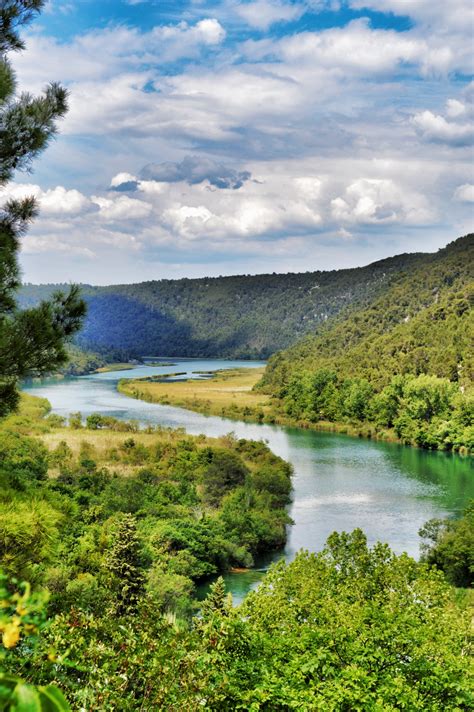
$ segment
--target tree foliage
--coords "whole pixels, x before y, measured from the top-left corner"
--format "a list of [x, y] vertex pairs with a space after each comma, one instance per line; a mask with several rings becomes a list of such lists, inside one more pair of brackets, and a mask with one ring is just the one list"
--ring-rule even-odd
[[107, 566], [113, 578], [113, 586], [116, 590], [115, 610], [118, 615], [122, 615], [135, 612], [141, 597], [144, 591], [145, 577], [142, 567], [141, 545], [137, 533], [136, 521], [133, 515], [125, 513], [121, 516], [113, 534], [113, 543], [107, 558]]
[[420, 535], [424, 540], [422, 548], [422, 560], [430, 565], [435, 566], [444, 572], [447, 578], [454, 586], [463, 587], [472, 587], [474, 582], [474, 500], [459, 520], [442, 520], [436, 519], [428, 521], [420, 531]]
[[[51, 622], [39, 647], [29, 654], [31, 679], [45, 685], [52, 679], [61, 685], [73, 708], [136, 710], [268, 710], [405, 710], [439, 712], [471, 709], [473, 702], [472, 650], [469, 639], [469, 615], [456, 605], [454, 593], [441, 574], [403, 555], [397, 556], [383, 543], [369, 548], [361, 530], [331, 535], [322, 553], [300, 552], [291, 564], [280, 562], [272, 567], [257, 590], [251, 593], [240, 607], [231, 607], [222, 580], [217, 580], [202, 607], [202, 615], [189, 626], [172, 615], [158, 615], [155, 609], [143, 606], [139, 616], [114, 618], [100, 612], [93, 615], [74, 609], [58, 614]], [[45, 651], [54, 657], [54, 665], [44, 664]], [[16, 659], [21, 671], [22, 656], [19, 650]]]
[[295, 420], [365, 423], [368, 435], [388, 429], [404, 443], [435, 449], [470, 451], [474, 445], [474, 412], [473, 389], [474, 367], [474, 327], [472, 306], [474, 299], [474, 235], [467, 235], [403, 273], [396, 275], [387, 289], [365, 309], [348, 310], [318, 332], [271, 358], [259, 388], [281, 399], [286, 413]]
[[[68, 293], [54, 292], [50, 299], [28, 309], [20, 310], [17, 305], [17, 294], [20, 284], [18, 257], [20, 239], [37, 213], [37, 206], [33, 197], [10, 199], [0, 209], [0, 415], [4, 416], [16, 407], [18, 401], [17, 386], [18, 380], [28, 375], [45, 373], [55, 369], [67, 360], [64, 342], [80, 329], [85, 310], [76, 287], [72, 287]], [[45, 148], [56, 131], [57, 121], [67, 112], [67, 91], [58, 84], [52, 82], [39, 97], [17, 92], [16, 79], [7, 55], [24, 48], [18, 32], [42, 9], [43, 0], [8, 0], [0, 5], [0, 187], [6, 186], [17, 170], [29, 170], [32, 162]]]
[[[117, 361], [149, 354], [173, 356], [266, 358], [277, 350], [289, 346], [347, 308], [367, 303], [385, 289], [395, 275], [422, 259], [424, 255], [401, 255], [361, 268], [323, 272], [319, 271], [300, 274], [279, 274], [249, 275], [196, 279], [167, 280], [103, 287], [81, 287], [88, 304], [88, 315], [77, 341], [82, 348], [100, 352]], [[58, 287], [27, 285], [22, 291], [21, 299], [24, 306], [34, 306], [40, 299], [48, 297]]]

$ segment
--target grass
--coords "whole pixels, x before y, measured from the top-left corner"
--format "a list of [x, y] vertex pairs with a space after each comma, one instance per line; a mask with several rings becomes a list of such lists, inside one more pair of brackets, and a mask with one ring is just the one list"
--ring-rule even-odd
[[[117, 426], [129, 425], [129, 430], [115, 430], [111, 427], [92, 429], [83, 426], [79, 428], [58, 424], [58, 417], [49, 415], [50, 403], [45, 399], [22, 394], [19, 411], [3, 420], [0, 429], [12, 430], [34, 437], [42, 442], [50, 454], [48, 477], [55, 479], [60, 473], [60, 463], [66, 463], [63, 447], [66, 443], [72, 457], [76, 463], [83, 457], [93, 460], [99, 468], [105, 467], [115, 475], [126, 478], [136, 476], [139, 471], [150, 464], [150, 453], [154, 453], [154, 463], [159, 462], [166, 473], [174, 461], [175, 449], [188, 440], [199, 450], [206, 447], [219, 447], [232, 450], [235, 442], [232, 433], [215, 438], [202, 435], [189, 436], [183, 428], [171, 428], [156, 426], [145, 429], [137, 429], [137, 424], [131, 421], [127, 423], [116, 421]], [[253, 470], [258, 467], [258, 463], [242, 456], [249, 470]], [[55, 455], [59, 446], [61, 452], [59, 461]]]
[[270, 396], [252, 391], [253, 387], [262, 377], [264, 368], [243, 368], [239, 369], [218, 371], [213, 378], [202, 380], [170, 381], [160, 381], [149, 379], [122, 380], [119, 385], [119, 391], [126, 395], [149, 402], [180, 407], [206, 414], [248, 420], [264, 420], [270, 413], [272, 405]]
[[94, 373], [101, 373], [115, 371], [129, 370], [135, 368], [137, 364], [127, 363], [113, 363], [96, 369]]

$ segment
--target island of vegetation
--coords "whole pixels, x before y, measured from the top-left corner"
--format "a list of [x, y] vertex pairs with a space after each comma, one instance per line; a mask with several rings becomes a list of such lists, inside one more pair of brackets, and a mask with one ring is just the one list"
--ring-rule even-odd
[[251, 421], [268, 422], [272, 421], [274, 410], [270, 396], [255, 391], [254, 387], [263, 375], [265, 368], [261, 368], [246, 368], [222, 370], [210, 374], [211, 378], [189, 379], [177, 381], [169, 380], [161, 376], [132, 379], [121, 379], [118, 385], [118, 390], [125, 395], [149, 402], [186, 408], [204, 414]]

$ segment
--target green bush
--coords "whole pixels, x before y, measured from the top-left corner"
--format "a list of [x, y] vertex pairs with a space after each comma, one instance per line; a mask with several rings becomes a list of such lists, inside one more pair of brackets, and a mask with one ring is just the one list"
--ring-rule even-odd
[[0, 484], [4, 487], [11, 487], [17, 490], [24, 490], [30, 485], [46, 479], [48, 467], [48, 453], [44, 446], [37, 440], [8, 430], [0, 430]]

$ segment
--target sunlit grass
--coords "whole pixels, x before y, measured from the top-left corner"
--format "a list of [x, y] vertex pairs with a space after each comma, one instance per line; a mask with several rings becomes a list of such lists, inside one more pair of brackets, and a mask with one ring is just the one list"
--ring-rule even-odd
[[259, 411], [265, 414], [271, 409], [270, 396], [252, 390], [263, 374], [264, 368], [252, 369], [245, 368], [218, 372], [213, 378], [202, 380], [172, 381], [148, 381], [144, 379], [121, 381], [119, 388], [122, 393], [145, 401], [181, 407], [191, 410], [213, 415], [226, 416], [242, 416], [254, 414]]

